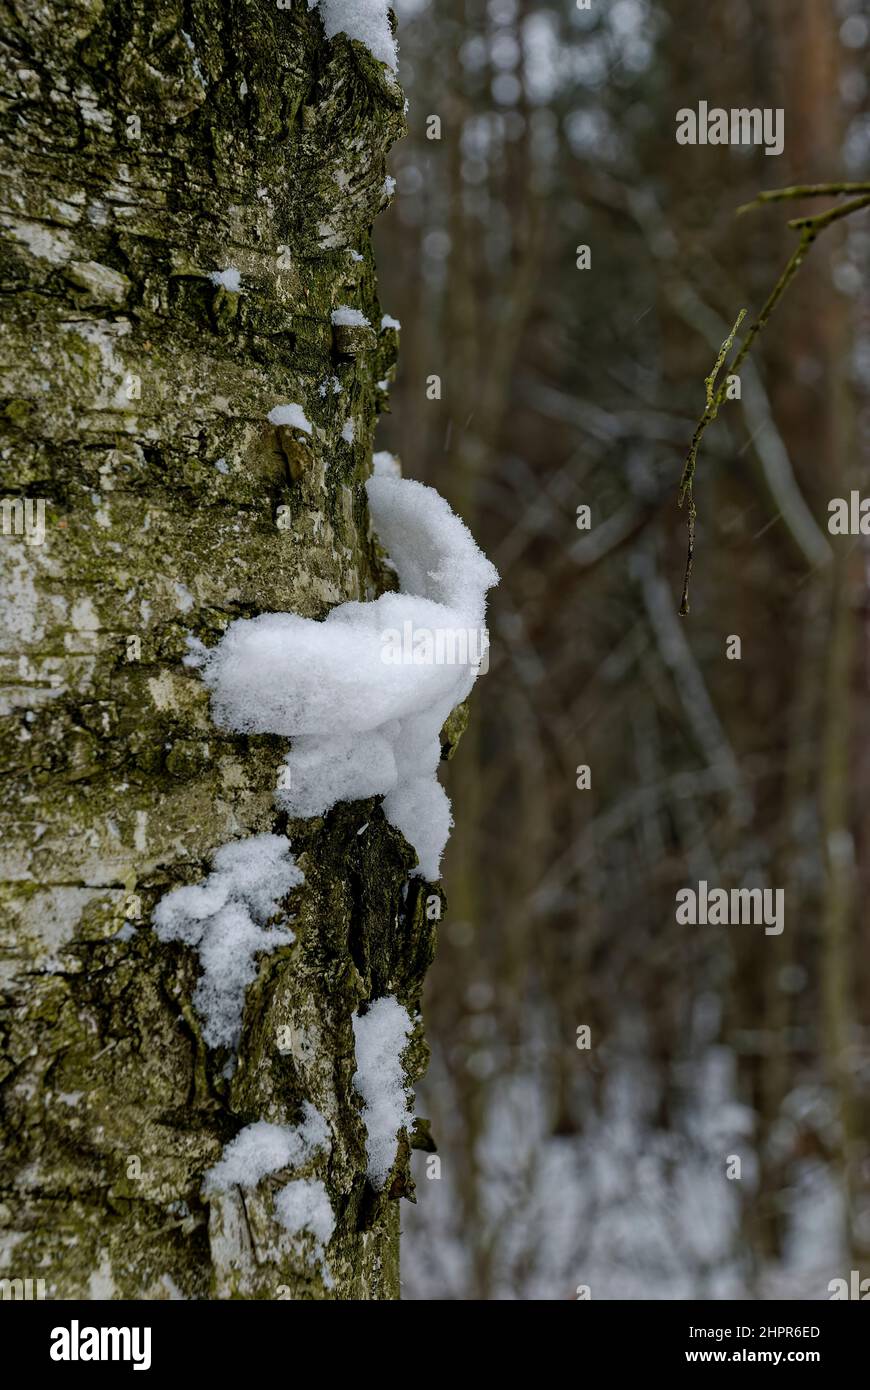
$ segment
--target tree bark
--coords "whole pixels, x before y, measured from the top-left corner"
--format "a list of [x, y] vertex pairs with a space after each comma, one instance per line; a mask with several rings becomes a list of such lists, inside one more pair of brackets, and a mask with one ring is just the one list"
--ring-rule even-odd
[[[199, 674], [183, 664], [190, 635], [212, 646], [233, 618], [276, 610], [320, 619], [337, 602], [374, 597], [385, 580], [369, 533], [364, 492], [375, 424], [395, 357], [396, 333], [380, 325], [369, 227], [386, 201], [384, 155], [404, 128], [403, 95], [385, 67], [343, 34], [327, 41], [317, 10], [256, 0], [76, 0], [10, 4], [4, 18], [4, 297], [8, 330], [0, 364], [5, 496], [46, 500], [45, 543], [11, 533], [0, 538], [7, 603], [2, 643], [6, 798], [0, 1080], [6, 1142], [0, 1178], [4, 1276], [45, 1277], [48, 1298], [397, 1298], [399, 1196], [410, 1189], [407, 1134], [384, 1192], [366, 1181], [365, 1130], [355, 1096], [352, 1015], [362, 1001], [390, 992], [414, 1013], [433, 946], [432, 888], [408, 876], [415, 856], [373, 801], [339, 806], [324, 819], [288, 823], [272, 805], [284, 740], [218, 733]], [[263, 957], [247, 996], [237, 1067], [205, 1046], [191, 997], [200, 971], [193, 950], [156, 940], [149, 915], [167, 890], [204, 879], [215, 847], [263, 831], [288, 834], [306, 882], [290, 898], [296, 943]], [[258, 1119], [292, 1125], [306, 1099], [322, 1111], [332, 1134], [328, 1158], [308, 1170], [326, 1182], [337, 1223], [325, 1272], [283, 1247], [272, 1214], [273, 1183], [206, 1200], [201, 1179], [239, 1129]], [[270, 409], [300, 402], [314, 428], [308, 439], [266, 422]], [[344, 303], [360, 310], [375, 328], [333, 328], [330, 311]], [[418, 1025], [404, 1061], [412, 1080], [423, 1071], [426, 1048]], [[209, 279], [229, 267], [241, 273], [239, 292]]]

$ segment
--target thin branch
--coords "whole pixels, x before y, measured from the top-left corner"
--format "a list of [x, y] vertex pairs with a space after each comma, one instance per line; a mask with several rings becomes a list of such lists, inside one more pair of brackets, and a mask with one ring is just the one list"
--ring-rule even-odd
[[870, 205], [870, 191], [862, 196], [854, 198], [846, 203], [838, 205], [821, 214], [790, 220], [788, 226], [793, 229], [809, 231], [813, 234], [809, 237], [810, 245], [821, 230], [855, 211]]
[[681, 479], [677, 505], [681, 507], [688, 498], [688, 541], [687, 558], [680, 612], [683, 616], [689, 612], [688, 593], [694, 555], [695, 524], [696, 512], [693, 492], [698, 450], [705, 430], [716, 417], [727, 387], [727, 378], [717, 391], [716, 380], [733, 343], [747, 311], [742, 308], [732, 329], [721, 346], [712, 370], [705, 380], [706, 408], [697, 426], [688, 452]]
[[[735, 375], [748, 355], [757, 336], [766, 325], [772, 313], [819, 234], [832, 224], [870, 205], [870, 185], [830, 184], [826, 185], [805, 185], [762, 193], [756, 201], [762, 202], [809, 196], [835, 195], [862, 189], [868, 190], [819, 214], [790, 220], [788, 226], [800, 233], [798, 244], [730, 365], [728, 376]], [[720, 350], [712, 371], [705, 381], [706, 405], [689, 448], [678, 491], [678, 504], [681, 508], [688, 498], [688, 538], [686, 568], [679, 612], [682, 617], [689, 613], [689, 586], [694, 559], [696, 510], [693, 491], [699, 445], [707, 426], [715, 419], [726, 396], [728, 377], [716, 388], [716, 380], [746, 312], [742, 309], [734, 327]]]
[[737, 215], [742, 215], [764, 204], [786, 200], [816, 197], [866, 193], [870, 192], [870, 183], [831, 183], [796, 185], [780, 189], [762, 191], [753, 200], [737, 208]]

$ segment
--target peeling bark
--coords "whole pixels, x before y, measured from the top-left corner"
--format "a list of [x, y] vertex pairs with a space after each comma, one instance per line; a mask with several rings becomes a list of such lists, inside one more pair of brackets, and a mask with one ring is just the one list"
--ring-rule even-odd
[[[433, 949], [432, 888], [407, 876], [415, 856], [373, 802], [339, 806], [323, 820], [289, 823], [272, 806], [284, 740], [222, 734], [211, 724], [205, 688], [183, 661], [190, 635], [211, 646], [233, 618], [277, 610], [321, 618], [336, 602], [373, 597], [386, 582], [368, 528], [363, 486], [397, 344], [394, 330], [339, 333], [330, 312], [346, 302], [380, 325], [369, 230], [385, 201], [385, 153], [404, 128], [403, 95], [385, 68], [343, 35], [327, 42], [316, 11], [255, 0], [81, 0], [11, 4], [3, 25], [3, 292], [7, 329], [0, 363], [4, 496], [46, 499], [46, 541], [0, 536], [5, 606], [1, 647], [5, 783], [0, 1065], [4, 1144], [0, 1181], [1, 1275], [45, 1278], [48, 1298], [397, 1298], [399, 1196], [410, 1190], [407, 1135], [384, 1194], [365, 1180], [365, 1134], [351, 1080], [355, 1067], [351, 1015], [361, 1002], [389, 991], [413, 1011]], [[205, 1047], [191, 999], [199, 968], [190, 948], [158, 942], [149, 923], [154, 904], [173, 886], [201, 881], [214, 847], [262, 830], [288, 834], [306, 881], [287, 902], [297, 941], [264, 958], [247, 998], [238, 1066]], [[308, 1099], [332, 1129], [332, 1150], [296, 1174], [324, 1180], [337, 1218], [327, 1280], [275, 1227], [272, 1180], [205, 1201], [201, 1177], [237, 1131], [257, 1118], [292, 1125]], [[266, 423], [269, 410], [298, 401], [314, 426], [311, 435]], [[426, 1065], [419, 1026], [405, 1057], [412, 1081]], [[242, 273], [239, 294], [208, 278], [231, 265]], [[341, 438], [352, 416], [355, 442]]]

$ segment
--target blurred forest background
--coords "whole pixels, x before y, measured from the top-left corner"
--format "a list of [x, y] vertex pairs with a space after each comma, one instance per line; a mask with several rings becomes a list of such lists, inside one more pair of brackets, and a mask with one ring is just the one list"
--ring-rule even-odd
[[[697, 474], [698, 543], [690, 618], [678, 618], [686, 522], [674, 503], [685, 452], [704, 403], [704, 379], [739, 308], [758, 311], [796, 243], [787, 219], [828, 204], [778, 203], [735, 218], [736, 208], [767, 187], [869, 177], [868, 14], [861, 0], [594, 0], [586, 11], [570, 0], [395, 0], [410, 133], [393, 153], [397, 200], [376, 228], [382, 306], [402, 322], [400, 367], [377, 445], [400, 455], [406, 474], [435, 484], [465, 518], [503, 576], [491, 606], [492, 655], [460, 754], [445, 772], [457, 822], [444, 876], [450, 907], [428, 989], [427, 1032], [434, 1055], [417, 1111], [432, 1118], [442, 1177], [427, 1179], [425, 1154], [415, 1156], [418, 1206], [404, 1209], [404, 1297], [566, 1299], [588, 1284], [592, 1298], [828, 1298], [828, 1280], [870, 1273], [870, 803], [868, 538], [828, 536], [828, 500], [870, 486], [870, 212], [848, 218], [819, 239], [741, 374], [741, 392], [706, 434]], [[675, 111], [709, 105], [785, 109], [785, 153], [772, 159], [760, 148], [677, 146]], [[785, 889], [785, 929], [677, 925], [674, 893], [698, 882]], [[742, 660], [725, 658], [729, 635], [741, 636]], [[591, 506], [591, 531], [576, 528], [577, 506]], [[576, 788], [578, 765], [591, 766], [591, 790]], [[441, 376], [442, 399], [426, 398], [429, 375]], [[576, 268], [578, 245], [591, 247], [591, 269]], [[741, 1158], [741, 1179], [728, 1180], [729, 1155]], [[591, 1048], [577, 1049], [580, 1026], [591, 1028]]]

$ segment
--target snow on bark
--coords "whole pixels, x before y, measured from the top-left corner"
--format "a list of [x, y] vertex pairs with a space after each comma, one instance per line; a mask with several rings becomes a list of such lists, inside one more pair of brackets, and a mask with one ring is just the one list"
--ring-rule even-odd
[[304, 875], [296, 866], [287, 841], [278, 835], [263, 834], [221, 846], [213, 855], [214, 870], [202, 883], [177, 888], [162, 898], [152, 914], [156, 933], [161, 941], [179, 941], [197, 948], [203, 973], [192, 999], [204, 1022], [203, 1037], [208, 1046], [238, 1048], [245, 994], [257, 971], [255, 956], [294, 942], [294, 933], [287, 927], [267, 924], [285, 895], [304, 881]]
[[327, 37], [332, 38], [339, 33], [344, 33], [351, 39], [359, 41], [379, 60], [394, 72], [398, 66], [397, 48], [388, 17], [388, 0], [308, 0], [310, 10], [318, 4]]
[[392, 995], [374, 1000], [365, 1014], [355, 1014], [353, 1020], [357, 1067], [352, 1083], [364, 1102], [363, 1114], [367, 1135], [368, 1176], [375, 1188], [382, 1189], [396, 1159], [399, 1129], [410, 1128], [412, 1117], [402, 1062], [402, 1053], [413, 1031], [413, 1025], [407, 1012]]
[[326, 1122], [314, 1106], [304, 1102], [302, 1124], [295, 1126], [283, 1126], [261, 1120], [246, 1126], [225, 1147], [219, 1162], [210, 1169], [204, 1178], [204, 1190], [207, 1194], [227, 1191], [234, 1186], [254, 1188], [268, 1175], [286, 1168], [298, 1168], [319, 1151], [327, 1150], [330, 1136]]
[[211, 692], [213, 718], [220, 727], [248, 733], [273, 733], [293, 738], [276, 791], [276, 803], [294, 817], [321, 816], [337, 803], [383, 794], [385, 815], [418, 852], [418, 874], [434, 881], [452, 823], [449, 801], [436, 779], [441, 754], [439, 732], [452, 711], [469, 695], [489, 643], [485, 625], [486, 593], [499, 579], [496, 571], [477, 546], [468, 529], [433, 488], [379, 471], [366, 485], [373, 528], [388, 551], [402, 588], [368, 603], [348, 602], [333, 608], [322, 623], [290, 614], [267, 614], [233, 622], [217, 647], [204, 654], [203, 677]]

